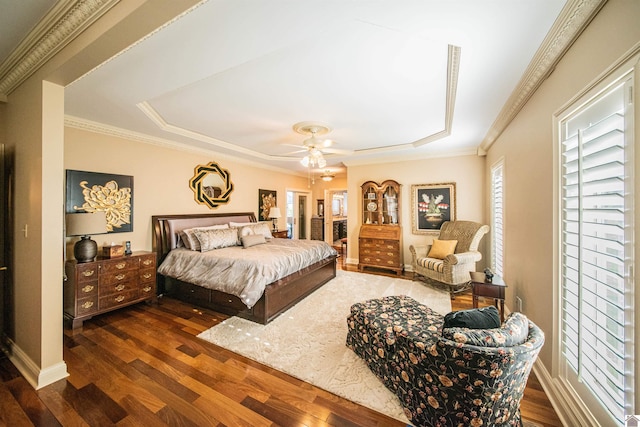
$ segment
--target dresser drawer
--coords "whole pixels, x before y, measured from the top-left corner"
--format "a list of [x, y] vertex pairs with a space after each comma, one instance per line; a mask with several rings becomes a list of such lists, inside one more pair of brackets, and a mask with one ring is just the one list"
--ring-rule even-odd
[[142, 298], [150, 297], [154, 295], [155, 295], [155, 284], [156, 283], [153, 282], [145, 284], [140, 284], [139, 293], [139, 297]]
[[100, 310], [106, 309], [127, 303], [127, 302], [134, 301], [138, 299], [138, 290], [137, 289], [131, 290], [125, 292], [121, 292], [113, 294], [99, 298], [99, 306]]
[[102, 289], [103, 286], [107, 287], [114, 284], [130, 281], [138, 281], [138, 270], [123, 270], [121, 271], [113, 271], [105, 274], [101, 274], [99, 281], [100, 288]]
[[139, 281], [140, 283], [144, 283], [155, 282], [156, 276], [156, 272], [155, 268], [146, 268], [148, 269], [144, 269], [140, 270], [139, 275]]
[[211, 297], [212, 302], [224, 307], [228, 308], [234, 311], [246, 309], [246, 307], [239, 298], [231, 297], [227, 295], [212, 290]]
[[137, 291], [139, 288], [139, 286], [135, 280], [130, 280], [128, 281], [118, 282], [107, 284], [100, 284], [99, 291], [99, 296], [101, 297], [117, 293], [132, 291]]
[[101, 275], [110, 274], [123, 271], [136, 269], [138, 268], [139, 258], [134, 258], [125, 257], [116, 259], [102, 262], [100, 273]]
[[94, 281], [82, 283], [79, 283], [77, 289], [77, 298], [80, 299], [90, 297], [98, 294], [98, 281], [94, 279]]
[[99, 268], [97, 263], [92, 262], [90, 263], [78, 264], [76, 268], [77, 279], [77, 283], [80, 284], [92, 281], [97, 281], [99, 273]]
[[151, 268], [155, 270], [155, 265], [156, 267], [155, 260], [155, 255], [151, 254], [147, 255], [141, 256], [138, 257], [140, 261], [139, 267], [142, 269]]
[[77, 301], [76, 313], [78, 317], [90, 314], [97, 312], [98, 308], [98, 298], [97, 294], [90, 297], [84, 298], [79, 298]]

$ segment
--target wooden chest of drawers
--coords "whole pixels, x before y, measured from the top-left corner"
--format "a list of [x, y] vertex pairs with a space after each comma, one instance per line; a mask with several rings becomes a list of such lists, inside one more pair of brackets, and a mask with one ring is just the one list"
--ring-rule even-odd
[[137, 252], [132, 255], [111, 259], [100, 259], [94, 262], [78, 263], [74, 260], [66, 261], [65, 266], [66, 280], [64, 284], [64, 315], [74, 329], [81, 326], [83, 321], [96, 315], [142, 301], [156, 301], [156, 258], [154, 253], [144, 252]]
[[362, 224], [359, 235], [359, 263], [358, 267], [361, 272], [366, 267], [372, 267], [393, 270], [397, 274], [401, 274], [403, 270], [402, 245], [401, 239], [402, 234], [400, 225], [378, 225]]

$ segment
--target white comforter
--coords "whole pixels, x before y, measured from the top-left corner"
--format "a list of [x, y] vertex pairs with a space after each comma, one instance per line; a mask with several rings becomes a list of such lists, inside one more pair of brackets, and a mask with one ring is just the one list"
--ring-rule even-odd
[[323, 259], [338, 254], [335, 250], [325, 242], [312, 240], [275, 239], [267, 239], [267, 243], [245, 248], [236, 246], [209, 251], [203, 253], [182, 248], [173, 249], [167, 256], [158, 269], [158, 273], [186, 282], [236, 295], [250, 308], [260, 299], [267, 284], [271, 283]]

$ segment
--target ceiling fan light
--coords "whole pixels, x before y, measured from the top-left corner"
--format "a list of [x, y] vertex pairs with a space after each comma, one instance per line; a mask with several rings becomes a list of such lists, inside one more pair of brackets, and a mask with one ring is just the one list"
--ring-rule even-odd
[[309, 156], [306, 156], [302, 158], [300, 162], [304, 167], [308, 167], [310, 162], [310, 160]]

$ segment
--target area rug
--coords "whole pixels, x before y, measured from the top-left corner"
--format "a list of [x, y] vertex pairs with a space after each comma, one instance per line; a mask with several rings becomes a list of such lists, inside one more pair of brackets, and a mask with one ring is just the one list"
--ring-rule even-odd
[[267, 325], [261, 325], [236, 317], [232, 317], [202, 333], [198, 337], [300, 379], [332, 393], [406, 423], [409, 423], [396, 396], [386, 388], [368, 368], [364, 362], [345, 346], [347, 331], [346, 320], [352, 304], [369, 299], [392, 295], [407, 295], [444, 315], [452, 310], [448, 292], [430, 287], [421, 282], [397, 278], [337, 270], [337, 277], [329, 282]]

